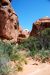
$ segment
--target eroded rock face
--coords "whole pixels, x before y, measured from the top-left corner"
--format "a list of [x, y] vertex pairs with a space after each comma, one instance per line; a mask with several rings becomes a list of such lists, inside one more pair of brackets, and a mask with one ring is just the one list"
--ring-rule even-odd
[[50, 19], [47, 15], [47, 17], [42, 18], [38, 20], [34, 23], [33, 24], [32, 30], [31, 31], [30, 36], [36, 36], [40, 34], [38, 33], [46, 28], [50, 28]]
[[20, 32], [18, 36], [18, 43], [19, 43], [28, 38], [30, 34], [30, 31], [27, 29], [25, 29], [21, 31], [21, 30], [20, 28]]
[[18, 17], [15, 13], [11, 6], [10, 1], [12, 0], [1, 0], [0, 14], [0, 37], [3, 38], [15, 41], [17, 41], [18, 31], [17, 30], [19, 26], [18, 23], [19, 25], [18, 21], [19, 23], [18, 18]]
[[19, 42], [24, 39], [27, 38], [28, 38], [29, 34], [29, 31], [27, 30], [22, 30], [21, 26], [19, 26], [18, 16], [17, 16], [11, 6], [11, 2], [10, 4], [11, 0], [1, 0], [0, 3], [0, 38], [4, 39], [9, 40], [12, 42], [18, 42], [19, 39]]

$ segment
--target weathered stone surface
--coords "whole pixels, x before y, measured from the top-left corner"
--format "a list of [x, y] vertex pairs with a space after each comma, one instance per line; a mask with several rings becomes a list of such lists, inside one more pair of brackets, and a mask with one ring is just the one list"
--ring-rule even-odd
[[[18, 16], [15, 13], [11, 6], [9, 3], [11, 2], [9, 0], [1, 0], [2, 2], [1, 2], [1, 7], [0, 7], [0, 37], [4, 39], [5, 38], [5, 39], [13, 40], [13, 41], [17, 41], [18, 31], [17, 29], [18, 29], [19, 25], [18, 24], [19, 21], [18, 21]], [[9, 5], [4, 5], [5, 2], [7, 2]], [[2, 3], [3, 3], [3, 6]], [[10, 5], [10, 6], [9, 6]]]
[[50, 28], [50, 18], [49, 17], [45, 17], [43, 18], [42, 18], [38, 20], [34, 23], [33, 24], [32, 30], [31, 31], [30, 36], [37, 36], [39, 31], [44, 30], [46, 28]]
[[22, 35], [23, 33], [27, 39], [28, 38], [30, 33], [31, 32], [27, 29], [25, 29], [22, 31]]
[[0, 3], [0, 38], [4, 39], [9, 40], [12, 42], [18, 42], [19, 39], [19, 41], [25, 39], [26, 37], [27, 39], [29, 35], [29, 31], [25, 29], [26, 30], [22, 30], [21, 26], [19, 26], [18, 16], [17, 16], [11, 6], [11, 2], [10, 4], [11, 0], [1, 0]]
[[18, 43], [22, 42], [23, 40], [28, 38], [30, 34], [30, 31], [27, 29], [25, 29], [21, 31], [18, 36]]

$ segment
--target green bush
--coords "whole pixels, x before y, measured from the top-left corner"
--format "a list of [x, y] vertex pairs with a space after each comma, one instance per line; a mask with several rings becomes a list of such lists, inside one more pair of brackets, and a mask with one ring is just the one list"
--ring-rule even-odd
[[3, 54], [5, 55], [0, 56], [0, 75], [9, 75], [10, 70], [11, 70], [9, 65], [6, 64], [10, 61], [10, 60], [8, 56], [6, 55], [8, 54]]
[[[19, 51], [20, 49], [23, 50], [27, 50], [27, 51], [29, 54], [30, 55], [34, 58], [35, 55], [38, 55], [41, 59], [49, 57], [50, 59], [49, 53], [50, 55], [50, 38], [47, 37], [50, 36], [50, 34], [48, 34], [49, 32], [47, 34], [49, 35], [45, 36], [44, 36], [46, 28], [45, 30], [41, 32], [41, 36], [34, 37], [30, 37], [26, 40], [25, 40], [18, 45]], [[50, 31], [50, 29], [46, 30], [48, 31], [49, 30]], [[47, 39], [47, 40], [46, 41], [46, 39]], [[30, 51], [30, 52], [29, 53], [29, 51]]]
[[[21, 55], [17, 52], [19, 52], [16, 45], [15, 44], [7, 43], [6, 43], [1, 40], [0, 41], [0, 75], [9, 75], [9, 72], [12, 71], [11, 68], [12, 67], [6, 64], [10, 61], [14, 61], [19, 60], [17, 61], [21, 60]], [[19, 67], [20, 67], [20, 66], [19, 65]]]
[[[24, 40], [17, 46], [15, 44], [7, 43], [6, 43], [1, 40], [0, 41], [0, 75], [8, 75], [8, 74], [10, 71], [9, 67], [10, 69], [9, 64], [7, 67], [7, 63], [10, 61], [16, 61], [17, 60], [21, 63], [23, 60], [26, 64], [27, 63], [24, 59], [26, 58], [24, 57], [30, 56], [34, 58], [36, 57], [34, 56], [41, 57], [39, 58], [43, 61], [41, 62], [45, 62], [46, 59], [50, 58], [50, 29], [48, 29], [50, 28], [46, 29], [42, 31], [41, 30], [40, 36], [34, 37], [29, 37], [28, 39]], [[22, 55], [21, 56], [20, 51], [22, 51], [25, 50], [26, 52], [27, 53]], [[22, 70], [22, 68], [20, 64], [18, 65], [17, 63], [18, 69], [18, 70]], [[4, 62], [3, 63], [3, 61], [4, 61]], [[2, 64], [3, 64], [3, 65], [2, 66]]]
[[50, 28], [44, 28], [46, 29], [42, 30], [40, 34], [42, 35], [39, 37], [41, 44], [44, 49], [50, 49]]

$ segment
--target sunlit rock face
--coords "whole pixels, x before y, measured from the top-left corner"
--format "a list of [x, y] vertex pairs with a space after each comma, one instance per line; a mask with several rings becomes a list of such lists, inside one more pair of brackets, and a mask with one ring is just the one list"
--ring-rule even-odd
[[18, 36], [18, 43], [19, 43], [28, 38], [30, 34], [30, 31], [27, 29], [23, 29], [22, 32], [20, 28], [20, 32]]
[[18, 17], [14, 11], [11, 6], [11, 0], [1, 0], [0, 3], [0, 38], [4, 39], [11, 40], [11, 42], [18, 42], [18, 39], [20, 41], [28, 37], [29, 35], [29, 31], [27, 30], [23, 30], [19, 24]]
[[1, 7], [0, 5], [0, 38], [7, 39], [15, 41], [17, 41], [18, 31], [17, 29], [19, 28], [19, 24], [18, 17], [15, 13], [11, 6], [11, 5], [10, 1], [12, 0], [1, 0], [0, 3]]
[[38, 20], [34, 23], [33, 24], [32, 30], [31, 31], [30, 36], [37, 36], [39, 31], [44, 30], [46, 28], [50, 28], [50, 18], [47, 16]]
[[28, 38], [30, 33], [31, 32], [27, 29], [24, 29], [22, 33], [23, 34], [24, 34], [26, 38]]

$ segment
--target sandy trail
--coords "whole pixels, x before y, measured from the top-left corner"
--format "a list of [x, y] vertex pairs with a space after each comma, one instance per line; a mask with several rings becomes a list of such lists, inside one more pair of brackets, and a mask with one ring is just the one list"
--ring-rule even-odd
[[45, 64], [46, 66], [42, 68], [39, 68], [35, 71], [28, 74], [26, 75], [50, 75], [50, 65]]
[[29, 58], [28, 63], [27, 65], [23, 65], [23, 71], [22, 72], [18, 72], [18, 74], [16, 75], [50, 75], [50, 64], [48, 63], [43, 63], [43, 64], [36, 61], [36, 64], [35, 61], [34, 62], [31, 58], [30, 60]]

